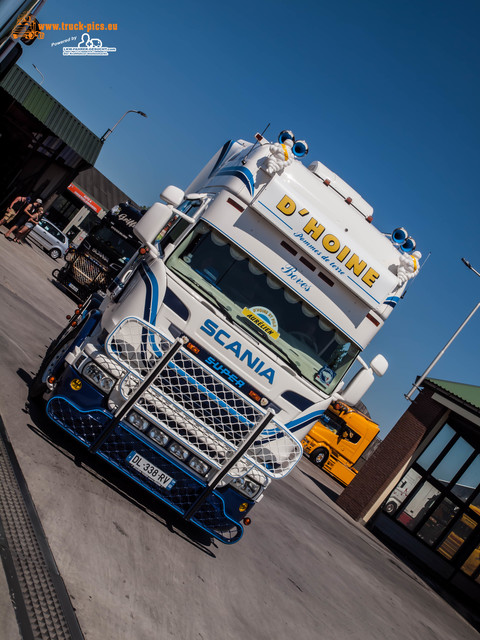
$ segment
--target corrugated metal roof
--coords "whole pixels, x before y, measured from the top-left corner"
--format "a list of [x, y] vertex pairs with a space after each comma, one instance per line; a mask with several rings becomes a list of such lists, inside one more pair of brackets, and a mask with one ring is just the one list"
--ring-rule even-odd
[[459, 400], [463, 403], [465, 403], [478, 410], [480, 410], [480, 387], [477, 386], [442, 380], [436, 379], [428, 378], [424, 381], [442, 390], [447, 392], [449, 396], [453, 397]]
[[132, 199], [95, 168], [92, 167], [79, 173], [77, 177], [74, 179], [73, 183], [82, 189], [87, 195], [91, 197], [107, 211], [122, 202], [128, 201], [135, 207], [140, 209], [139, 205], [135, 203]]
[[19, 67], [15, 65], [0, 82], [1, 87], [53, 133], [64, 141], [86, 161], [93, 166], [102, 148], [102, 141], [79, 120], [46, 91], [31, 77]]

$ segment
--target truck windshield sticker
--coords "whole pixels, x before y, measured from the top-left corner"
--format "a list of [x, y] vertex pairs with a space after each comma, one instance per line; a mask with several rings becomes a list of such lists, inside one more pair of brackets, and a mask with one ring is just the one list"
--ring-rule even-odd
[[335, 372], [328, 367], [324, 367], [315, 374], [314, 379], [320, 383], [327, 386], [330, 384], [335, 376]]
[[242, 311], [242, 314], [263, 331], [275, 340], [279, 338], [278, 326], [278, 322], [275, 315], [268, 309], [264, 307], [257, 306], [250, 308], [245, 307]]

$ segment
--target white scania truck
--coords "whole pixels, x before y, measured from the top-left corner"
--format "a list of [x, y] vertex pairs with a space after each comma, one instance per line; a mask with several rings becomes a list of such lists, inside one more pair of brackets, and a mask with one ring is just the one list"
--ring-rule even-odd
[[[301, 441], [335, 398], [355, 405], [377, 375], [382, 375], [388, 366], [383, 356], [376, 356], [368, 367], [358, 356], [382, 326], [403, 293], [407, 280], [418, 272], [419, 253], [412, 253], [415, 244], [402, 227], [387, 236], [372, 226], [372, 208], [341, 179], [318, 161], [306, 166], [301, 159], [309, 149], [285, 130], [273, 145], [258, 133], [254, 142], [230, 141], [221, 148], [185, 192], [169, 186], [160, 195], [165, 204], [155, 203], [134, 228], [142, 246], [119, 275], [105, 298], [95, 297], [81, 308], [49, 349], [30, 390], [32, 398], [44, 398], [48, 417], [87, 447], [176, 511], [226, 544], [240, 540], [252, 506], [261, 499], [269, 483], [288, 474], [302, 456]], [[357, 359], [363, 367], [345, 388], [342, 380]]]

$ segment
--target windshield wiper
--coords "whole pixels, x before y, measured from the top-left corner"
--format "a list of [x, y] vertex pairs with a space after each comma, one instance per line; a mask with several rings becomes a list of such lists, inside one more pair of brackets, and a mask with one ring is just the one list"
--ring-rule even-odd
[[292, 359], [282, 348], [275, 344], [274, 346], [274, 350], [278, 350], [281, 355], [285, 358], [287, 362], [296, 373], [303, 377], [304, 377], [304, 375], [300, 368]]
[[229, 309], [224, 305], [206, 289], [204, 288], [198, 283], [194, 281], [190, 281], [190, 284], [195, 288], [210, 302], [233, 324], [234, 323], [234, 319]]
[[[286, 361], [293, 370], [298, 374], [303, 377], [303, 374], [300, 368], [284, 350], [276, 344], [268, 342], [268, 346], [272, 345], [271, 346], [274, 352], [278, 351], [280, 355], [284, 357]], [[239, 325], [238, 320], [242, 320], [242, 326], [244, 326], [248, 332], [253, 332], [264, 339], [267, 334], [254, 324], [249, 321], [248, 319], [238, 315], [235, 321]]]

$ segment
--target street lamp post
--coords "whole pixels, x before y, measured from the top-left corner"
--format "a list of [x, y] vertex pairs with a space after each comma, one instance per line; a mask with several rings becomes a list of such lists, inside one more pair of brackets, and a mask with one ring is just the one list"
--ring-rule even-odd
[[44, 75], [43, 74], [33, 62], [32, 65], [40, 75], [42, 78], [42, 82], [41, 80], [40, 85], [42, 85], [45, 79]]
[[[421, 384], [455, 339], [480, 307], [480, 301], [474, 308], [457, 330], [444, 347], [421, 376], [416, 380], [408, 394], [404, 395], [406, 399], [411, 401], [411, 397], [414, 392], [419, 389]], [[471, 266], [470, 262], [463, 258], [462, 257], [462, 262], [480, 278], [480, 272], [479, 272]]]
[[101, 138], [101, 142], [105, 142], [105, 141], [112, 132], [128, 113], [136, 113], [142, 116], [143, 117], [147, 118], [147, 114], [142, 111], [138, 110], [127, 110], [123, 115], [115, 124], [112, 128], [107, 129], [107, 130]]

